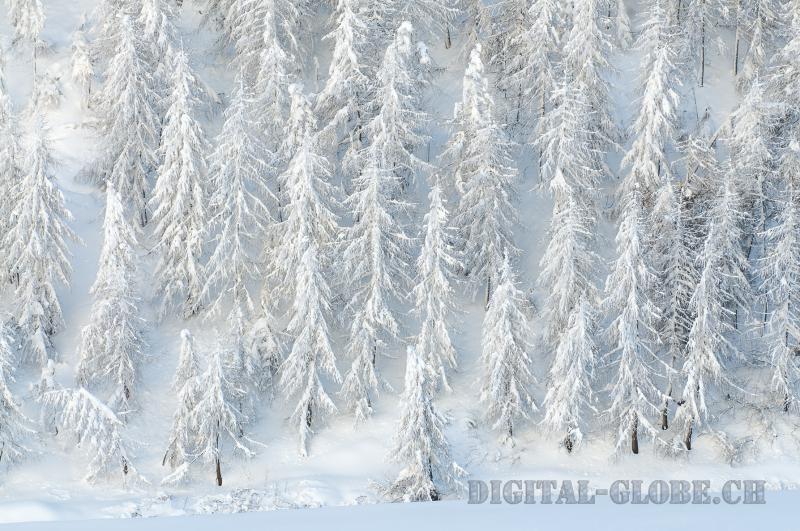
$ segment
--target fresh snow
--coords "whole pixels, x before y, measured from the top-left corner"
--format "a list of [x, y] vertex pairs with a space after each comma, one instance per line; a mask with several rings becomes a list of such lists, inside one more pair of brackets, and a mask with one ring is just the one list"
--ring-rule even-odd
[[[586, 0], [563, 50], [577, 76], [567, 90], [542, 52], [531, 71], [509, 60], [499, 72], [476, 47], [493, 48], [488, 18], [501, 6], [529, 3], [464, 1], [450, 27], [437, 1], [398, 1], [383, 15], [412, 22], [367, 43], [358, 0], [301, 5], [285, 0], [267, 0], [274, 20], [259, 11], [247, 14], [253, 26], [228, 22], [218, 31], [199, 2], [149, 0], [141, 29], [125, 18], [90, 31], [85, 22], [96, 8], [114, 4], [97, 0], [41, 0], [45, 22], [39, 34], [38, 1], [11, 0], [30, 23], [15, 32], [5, 0], [0, 0], [0, 42], [6, 61], [3, 70], [12, 108], [21, 118], [15, 140], [48, 139], [53, 164], [38, 150], [39, 177], [57, 185], [46, 206], [78, 236], [63, 232], [54, 244], [69, 249], [69, 286], [50, 270], [64, 324], [50, 338], [33, 335], [36, 363], [19, 366], [11, 379], [1, 358], [0, 408], [9, 389], [39, 435], [32, 438], [2, 411], [0, 433], [25, 438], [33, 453], [0, 470], [0, 522], [180, 515], [180, 519], [50, 523], [57, 529], [211, 527], [318, 529], [333, 522], [347, 529], [442, 526], [467, 529], [530, 526], [534, 529], [602, 527], [602, 522], [650, 529], [784, 527], [798, 495], [777, 490], [800, 486], [793, 359], [783, 337], [799, 337], [793, 303], [799, 273], [760, 246], [797, 247], [797, 213], [786, 207], [778, 229], [740, 213], [733, 194], [741, 189], [750, 203], [762, 200], [746, 171], [765, 178], [764, 147], [748, 140], [764, 134], [763, 80], [754, 74], [774, 54], [770, 35], [740, 59], [741, 77], [731, 74], [736, 32], [715, 28], [706, 46], [703, 79], [667, 86], [673, 55], [658, 46], [662, 0], [612, 2], [612, 29], [598, 26]], [[449, 451], [436, 454], [477, 479], [587, 479], [597, 488], [617, 479], [765, 479], [769, 489], [766, 506], [613, 506], [607, 500], [594, 507], [468, 506], [452, 488], [440, 503], [376, 505], [406, 467], [420, 477], [409, 440], [396, 442], [402, 419], [415, 430], [435, 430], [431, 440], [449, 442]], [[114, 255], [108, 240], [129, 238], [106, 228], [106, 192], [95, 185], [103, 173], [136, 211], [124, 221], [137, 238], [135, 296], [124, 286], [112, 286], [131, 300], [140, 299], [133, 342], [126, 337], [116, 360], [95, 346], [117, 399], [107, 404], [76, 384], [80, 345], [98, 332], [92, 316], [120, 318], [97, 309], [115, 290], [100, 285]], [[655, 248], [682, 249], [656, 271], [624, 271], [637, 257], [635, 211], [608, 219], [623, 204], [655, 209], [671, 221], [686, 197], [682, 188], [657, 185], [647, 161], [677, 160], [686, 152], [689, 161], [673, 171], [724, 180], [728, 187], [700, 210], [717, 214], [708, 232], [689, 242], [665, 230]], [[444, 228], [428, 242], [475, 250], [490, 240], [496, 251], [467, 265], [481, 276], [464, 282], [463, 261], [428, 248], [430, 275], [448, 268], [426, 310], [402, 299], [423, 283], [411, 268], [424, 241], [431, 184], [466, 193], [429, 211], [469, 238], [464, 242]], [[717, 356], [738, 354], [772, 360], [774, 371], [736, 369], [736, 383], [756, 381], [786, 397], [791, 414], [757, 408], [729, 412], [723, 400], [707, 404], [702, 384], [719, 380]], [[483, 329], [510, 326], [524, 316], [536, 341], [525, 354], [526, 329], [506, 349], [518, 371], [495, 371], [532, 394], [504, 408], [479, 401], [491, 364], [482, 360]], [[688, 357], [672, 364], [690, 377], [682, 383], [646, 372], [635, 323], [608, 320], [608, 311], [648, 312], [655, 303], [673, 328], [640, 330], [672, 346], [688, 341]], [[779, 309], [764, 328], [726, 347], [731, 301], [719, 298], [722, 284], [742, 300], [772, 281], [766, 296]], [[130, 139], [130, 123], [104, 123], [102, 113], [137, 100], [124, 90], [127, 74], [147, 93], [174, 87], [138, 110], [147, 126], [170, 136], [156, 153], [150, 133]], [[509, 31], [560, 53], [562, 45], [546, 30], [564, 15], [558, 2], [529, 1], [530, 19], [499, 18]], [[211, 284], [190, 276], [197, 264], [169, 235], [182, 230], [199, 250], [207, 226], [226, 234], [224, 243], [205, 240], [235, 258], [216, 257]], [[261, 271], [282, 296], [266, 298], [251, 268], [263, 258], [240, 251], [251, 239], [271, 241], [293, 270]], [[696, 292], [645, 302], [637, 284], [681, 286], [687, 253], [704, 258]], [[274, 132], [270, 160], [241, 160], [241, 174], [223, 165], [244, 143], [248, 126]], [[645, 416], [659, 435], [663, 404], [675, 425], [664, 437], [668, 445], [683, 438], [683, 422], [695, 427], [690, 456], [652, 444], [640, 422]], [[201, 203], [190, 219], [159, 206], [193, 189], [208, 162], [210, 201]], [[434, 366], [434, 374], [408, 374], [406, 344], [414, 344], [422, 321], [438, 326], [445, 314], [449, 328], [417, 342], [416, 355]], [[608, 155], [608, 171], [579, 144], [589, 128], [622, 146]], [[755, 252], [768, 258], [755, 273], [741, 273], [742, 225], [755, 234]], [[377, 151], [347, 131], [388, 131], [382, 120], [407, 120]], [[310, 350], [300, 343], [284, 353], [285, 330], [316, 344], [316, 374], [295, 375]], [[252, 178], [253, 164], [268, 166], [270, 192], [232, 199]], [[608, 87], [580, 65], [610, 45]], [[629, 129], [652, 138], [684, 135], [661, 154], [634, 144]], [[707, 147], [723, 133], [731, 115], [741, 126], [715, 164]], [[5, 319], [34, 316], [4, 287], [0, 303]], [[531, 145], [529, 135], [554, 117], [572, 126]], [[215, 486], [216, 435], [221, 428], [228, 438], [223, 457], [224, 487]], [[778, 2], [762, 0], [763, 12], [745, 15], [767, 33]], [[353, 182], [323, 162], [336, 154], [362, 176]], [[636, 407], [608, 406], [609, 391], [624, 399], [647, 383]], [[87, 429], [108, 439], [77, 449], [73, 435]], [[304, 105], [322, 132], [311, 141], [297, 107]], [[792, 143], [779, 164], [796, 174], [800, 150]], [[708, 13], [691, 12], [695, 33], [721, 6], [708, 1]], [[800, 33], [783, 52], [799, 72]], [[89, 79], [116, 61], [119, 77], [101, 83]], [[187, 438], [202, 438], [202, 459], [187, 458]], [[168, 57], [162, 40], [178, 33], [183, 51]], [[694, 326], [673, 306], [693, 296]], [[270, 115], [262, 122], [236, 109], [244, 101]], [[388, 257], [367, 245], [382, 237], [399, 251]], [[631, 420], [639, 427], [640, 454], [629, 455]], [[485, 327], [486, 299], [495, 290], [508, 297], [497, 302]], [[669, 90], [653, 107], [640, 107], [639, 96]], [[662, 393], [689, 398], [681, 417]], [[574, 104], [542, 120], [537, 109], [566, 102]], [[425, 342], [453, 346], [455, 354], [425, 352]], [[253, 510], [267, 513], [213, 517], [182, 515]], [[355, 313], [365, 299], [373, 301], [380, 314]], [[370, 102], [359, 101], [374, 80], [382, 85]], [[547, 387], [550, 378], [569, 379], [577, 388]], [[310, 209], [314, 198], [346, 218]], [[362, 302], [342, 313], [341, 292]], [[119, 454], [135, 464], [135, 474], [120, 472]], [[354, 225], [347, 209], [376, 216]], [[110, 160], [123, 157], [130, 165], [115, 175]], [[79, 409], [90, 412], [93, 425], [69, 416]], [[335, 190], [302, 175], [310, 167]], [[494, 421], [514, 419], [513, 438]], [[92, 484], [82, 480], [107, 467], [111, 472]], [[421, 409], [403, 409], [408, 397], [421, 397]], [[238, 218], [252, 219], [251, 233], [239, 232]], [[298, 233], [297, 240], [279, 241], [285, 227]], [[618, 268], [602, 305], [604, 279]], [[246, 401], [255, 389], [276, 399]], [[41, 81], [34, 85], [32, 39]], [[200, 366], [188, 369], [190, 341]], [[788, 104], [800, 101], [797, 89], [785, 91]], [[466, 153], [480, 163], [453, 166]], [[133, 49], [146, 42], [149, 56], [140, 58]], [[177, 295], [164, 316], [164, 294]], [[294, 361], [278, 371], [278, 354]], [[329, 260], [337, 253], [348, 258], [348, 266]], [[340, 396], [339, 375], [352, 392]], [[256, 94], [244, 94], [243, 83], [254, 83]], [[143, 198], [143, 173], [153, 174]], [[370, 355], [379, 343], [375, 376]], [[507, 46], [500, 56], [511, 57], [520, 50]], [[401, 134], [413, 153], [397, 148]], [[639, 123], [649, 113], [663, 123]], [[235, 444], [251, 460], [231, 455]], [[4, 234], [15, 219], [0, 220]], [[314, 402], [314, 422], [304, 421]], [[263, 381], [252, 378], [256, 361]], [[240, 355], [242, 365], [222, 363]], [[192, 414], [201, 430], [191, 434]], [[408, 111], [422, 105], [428, 116]], [[579, 114], [593, 105], [603, 112]], [[276, 312], [286, 302], [293, 312]]]

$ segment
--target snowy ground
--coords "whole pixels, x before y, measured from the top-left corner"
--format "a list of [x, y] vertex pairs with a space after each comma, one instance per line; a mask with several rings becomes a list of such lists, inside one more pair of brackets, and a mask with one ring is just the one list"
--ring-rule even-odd
[[[371, 505], [352, 507], [337, 507], [229, 515], [197, 516], [166, 518], [142, 518], [122, 520], [78, 521], [3, 525], [4, 530], [35, 531], [86, 531], [96, 529], [111, 531], [134, 529], [138, 531], [164, 531], [176, 529], [191, 529], [198, 531], [233, 529], [240, 531], [274, 530], [315, 531], [322, 529], [339, 529], [354, 531], [381, 529], [387, 531], [456, 529], [462, 531], [507, 530], [524, 528], [529, 531], [616, 530], [623, 529], [655, 531], [671, 531], [677, 529], [701, 529], [705, 531], [732, 531], [756, 529], [792, 529], [787, 526], [798, 500], [798, 492], [781, 492], [768, 495], [766, 505], [731, 506], [715, 505], [614, 505], [606, 499], [595, 505], [570, 506], [560, 505], [471, 505], [457, 501], [433, 503]], [[62, 514], [42, 506], [40, 515], [61, 518]]]
[[[191, 514], [208, 511], [208, 507], [266, 510], [280, 508], [369, 503], [379, 500], [373, 485], [396, 475], [397, 467], [385, 459], [398, 410], [396, 393], [385, 393], [377, 404], [375, 417], [355, 432], [351, 417], [339, 416], [313, 440], [310, 458], [298, 458], [295, 435], [284, 424], [290, 410], [282, 401], [265, 408], [251, 436], [266, 445], [252, 462], [226, 461], [224, 490], [212, 485], [212, 469], [199, 474], [191, 487], [166, 491], [157, 486], [164, 473], [160, 463], [175, 401], [167, 388], [176, 363], [180, 328], [190, 327], [201, 340], [214, 338], [214, 327], [202, 321], [167, 320], [148, 329], [149, 358], [142, 376], [141, 410], [132, 416], [127, 435], [136, 442], [136, 468], [152, 482], [148, 485], [127, 486], [116, 483], [93, 485], [82, 484], [84, 460], [69, 441], [43, 439], [40, 454], [0, 478], [0, 522]], [[534, 426], [521, 432], [514, 447], [502, 445], [480, 420], [475, 391], [480, 368], [478, 357], [481, 310], [465, 298], [457, 338], [461, 369], [452, 379], [453, 393], [442, 398], [440, 407], [453, 418], [447, 430], [456, 459], [477, 479], [521, 478], [588, 479], [597, 487], [619, 478], [664, 479], [709, 479], [716, 485], [727, 479], [764, 479], [773, 490], [800, 484], [800, 466], [795, 447], [781, 440], [766, 446], [757, 459], [734, 468], [722, 462], [720, 448], [709, 438], [700, 437], [689, 461], [675, 461], [657, 456], [648, 446], [639, 457], [610, 461], [611, 441], [600, 436], [576, 455], [567, 456], [554, 441], [541, 437]], [[245, 530], [266, 528], [319, 529], [334, 520], [351, 530], [380, 527], [386, 529], [444, 527], [463, 530], [525, 526], [529, 529], [609, 528], [648, 529], [743, 529], [751, 526], [787, 528], [780, 524], [797, 504], [799, 494], [769, 492], [766, 506], [617, 507], [605, 502], [593, 507], [469, 506], [460, 501], [406, 507], [395, 505], [313, 509], [230, 516], [152, 520], [129, 520], [96, 524], [97, 529], [159, 529], [190, 527], [199, 530], [227, 527]], [[73, 283], [60, 293], [68, 328], [54, 339], [63, 358], [57, 376], [63, 385], [73, 385], [77, 341], [92, 302], [88, 290], [94, 278], [100, 241], [102, 196], [97, 190], [76, 181], [76, 175], [92, 158], [96, 140], [68, 79], [70, 36], [94, 0], [43, 0], [48, 19], [43, 36], [52, 48], [39, 67], [61, 78], [64, 97], [61, 106], [48, 115], [59, 165], [58, 179], [75, 219], [73, 226], [85, 243], [73, 247]], [[543, 233], [551, 211], [533, 189], [535, 182], [528, 162], [520, 158], [523, 226], [516, 237], [524, 252], [520, 266], [526, 287], [535, 279]], [[736, 101], [727, 62], [711, 59], [706, 88], [687, 92], [682, 120], [689, 125], [710, 106], [715, 126], [719, 126]], [[194, 3], [186, 1], [183, 24], [185, 43], [206, 81], [222, 93], [229, 83], [226, 60], [207, 53], [212, 37], [196, 30], [199, 18]], [[436, 61], [448, 70], [437, 81], [431, 105], [439, 122], [451, 114], [453, 101], [458, 98], [463, 61], [455, 50], [448, 53], [435, 46]], [[7, 74], [16, 108], [23, 109], [30, 90], [31, 67], [28, 55], [10, 52]], [[381, 360], [383, 373], [396, 390], [401, 388], [402, 359]], [[629, 119], [632, 87], [621, 84], [614, 89], [622, 122]], [[633, 79], [637, 58], [633, 54], [617, 57], [618, 79]], [[11, 526], [7, 529], [92, 529], [91, 525], [78, 522]], [[35, 376], [21, 372], [17, 391], [32, 418], [38, 414], [25, 387]], [[148, 299], [147, 280], [154, 258], [143, 249], [142, 286]], [[0, 16], [0, 43], [7, 49], [10, 35], [7, 22]], [[441, 128], [432, 147], [434, 155], [445, 137]], [[147, 304], [142, 315], [152, 323], [153, 309]], [[536, 373], [543, 382], [544, 367], [538, 364]], [[310, 90], [317, 89], [310, 74]]]

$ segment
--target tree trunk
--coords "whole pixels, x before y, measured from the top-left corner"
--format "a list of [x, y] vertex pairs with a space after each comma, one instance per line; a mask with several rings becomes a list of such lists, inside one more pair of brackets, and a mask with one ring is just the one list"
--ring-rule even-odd
[[684, 444], [686, 448], [689, 452], [692, 448], [692, 441], [693, 423], [693, 419], [690, 419], [684, 439]]
[[634, 455], [636, 455], [639, 453], [638, 432], [638, 417], [634, 416], [633, 422], [633, 426], [631, 434], [631, 450]]
[[491, 297], [492, 291], [492, 282], [491, 275], [489, 275], [487, 279], [487, 281], [485, 293], [485, 308], [488, 309]]
[[572, 452], [574, 448], [574, 442], [571, 435], [569, 433], [564, 437], [563, 442], [564, 447], [568, 453]]
[[699, 86], [702, 87], [704, 86], [705, 62], [705, 42], [706, 38], [705, 33], [705, 20], [701, 25], [701, 64], [700, 79]]
[[741, 40], [740, 33], [740, 26], [741, 0], [737, 0], [736, 5], [736, 23], [734, 59], [734, 76], [738, 76], [738, 72], [740, 49], [740, 44]]
[[217, 457], [216, 460], [216, 481], [218, 486], [222, 486], [223, 482], [222, 480], [221, 465], [219, 457]]
[[446, 49], [450, 49], [452, 45], [451, 34], [449, 24], [446, 29], [445, 42], [445, 47]]

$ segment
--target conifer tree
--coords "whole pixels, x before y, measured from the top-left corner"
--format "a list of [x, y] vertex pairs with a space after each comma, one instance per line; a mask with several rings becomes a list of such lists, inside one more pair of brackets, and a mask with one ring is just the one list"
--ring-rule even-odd
[[515, 197], [513, 183], [517, 175], [508, 154], [510, 147], [500, 126], [494, 118], [494, 105], [485, 76], [480, 45], [476, 45], [470, 56], [470, 61], [465, 73], [462, 100], [456, 111], [456, 122], [458, 131], [449, 142], [445, 155], [446, 159], [454, 161], [453, 176], [461, 195], [453, 222], [458, 231], [460, 257], [466, 273], [476, 285], [481, 282], [485, 287], [485, 304], [489, 303], [505, 253], [516, 253], [512, 238], [512, 228], [516, 218], [516, 212], [512, 202]]
[[639, 434], [644, 433], [654, 438], [656, 432], [650, 420], [658, 410], [661, 395], [654, 383], [655, 370], [650, 362], [653, 357], [654, 325], [658, 318], [657, 310], [650, 299], [655, 277], [647, 260], [644, 247], [645, 235], [643, 205], [644, 200], [640, 191], [635, 187], [627, 192], [617, 238], [617, 258], [607, 281], [604, 308], [612, 318], [608, 333], [613, 363], [613, 382], [611, 386], [611, 404], [608, 410], [608, 415], [617, 428], [615, 451], [619, 453], [628, 445], [632, 454], [639, 454]]
[[213, 463], [215, 467], [216, 485], [222, 486], [222, 460], [225, 441], [231, 443], [235, 451], [246, 457], [251, 457], [255, 454], [248, 445], [251, 441], [244, 435], [244, 427], [248, 420], [238, 406], [243, 390], [231, 378], [231, 374], [236, 372], [236, 360], [232, 360], [229, 352], [223, 352], [218, 347], [210, 355], [207, 368], [200, 377], [199, 386], [203, 391], [193, 410], [189, 421], [194, 429], [197, 456], [208, 463]]
[[453, 240], [448, 225], [448, 215], [441, 188], [435, 181], [429, 194], [429, 210], [424, 219], [425, 227], [421, 253], [417, 260], [417, 281], [413, 291], [415, 302], [415, 312], [420, 321], [420, 331], [416, 337], [414, 350], [428, 369], [433, 373], [429, 379], [435, 389], [440, 386], [449, 390], [447, 371], [456, 367], [456, 351], [452, 343], [448, 321], [453, 309], [453, 290], [452, 286], [454, 271], [459, 264], [452, 254], [449, 242]]
[[273, 198], [265, 180], [273, 170], [264, 158], [272, 155], [265, 150], [256, 124], [249, 115], [248, 106], [253, 101], [240, 78], [232, 103], [225, 113], [225, 120], [209, 162], [209, 180], [213, 191], [208, 210], [213, 213], [210, 219], [213, 249], [205, 273], [204, 298], [209, 299], [209, 311], [217, 315], [232, 302], [231, 314], [238, 312], [247, 320], [253, 316], [254, 308], [249, 286], [259, 271], [260, 240], [266, 233], [272, 218], [266, 202]]
[[14, 30], [13, 42], [28, 41], [32, 43], [34, 47], [39, 46], [39, 38], [45, 22], [44, 9], [41, 0], [7, 0], [8, 8], [8, 18]]
[[353, 362], [344, 380], [342, 391], [350, 409], [354, 412], [358, 423], [371, 415], [371, 404], [379, 384], [376, 366], [378, 354], [386, 354], [385, 349], [399, 337], [400, 325], [397, 304], [402, 298], [402, 288], [409, 283], [408, 265], [410, 261], [410, 240], [398, 223], [401, 209], [408, 206], [390, 198], [391, 192], [397, 189], [397, 177], [379, 163], [377, 152], [370, 151], [370, 157], [354, 183], [357, 191], [347, 199], [346, 205], [353, 214], [355, 222], [348, 232], [343, 253], [344, 267], [343, 274], [351, 287], [349, 308], [353, 313], [347, 350]]
[[71, 76], [74, 83], [78, 86], [81, 96], [81, 103], [84, 109], [88, 108], [91, 95], [92, 95], [92, 80], [94, 76], [94, 68], [92, 61], [83, 26], [73, 34], [71, 65]]
[[122, 433], [123, 423], [108, 406], [83, 387], [76, 389], [66, 389], [50, 391], [43, 395], [44, 406], [55, 412], [54, 420], [58, 426], [73, 434], [79, 447], [90, 457], [86, 481], [92, 483], [119, 472], [125, 481], [140, 479], [133, 465]]
[[706, 421], [709, 413], [708, 406], [713, 386], [731, 381], [725, 371], [725, 364], [738, 356], [736, 344], [730, 337], [737, 325], [739, 310], [749, 308], [750, 290], [747, 276], [748, 264], [741, 247], [743, 213], [733, 177], [727, 174], [722, 183], [710, 214], [709, 228], [698, 259], [700, 270], [697, 284], [691, 300], [690, 308], [694, 319], [689, 332], [687, 344], [687, 353], [681, 370], [685, 383], [683, 391], [684, 404], [678, 409], [676, 419], [681, 421], [685, 427], [684, 445], [690, 450], [694, 428]]
[[307, 455], [309, 437], [324, 416], [335, 413], [336, 408], [326, 388], [326, 379], [338, 384], [341, 379], [336, 364], [329, 328], [332, 317], [330, 278], [331, 252], [337, 238], [338, 228], [335, 213], [335, 191], [328, 181], [331, 176], [330, 164], [319, 153], [319, 147], [314, 132], [314, 123], [308, 119], [309, 104], [300, 87], [294, 85], [292, 110], [307, 116], [294, 121], [303, 123], [302, 140], [281, 180], [286, 198], [286, 220], [278, 227], [282, 237], [272, 257], [276, 265], [278, 293], [280, 298], [290, 301], [289, 322], [286, 331], [293, 340], [287, 356], [281, 367], [280, 382], [288, 396], [297, 396], [297, 404], [291, 418], [292, 423], [298, 427], [300, 454]]
[[366, 135], [370, 144], [364, 155], [368, 158], [376, 156], [382, 167], [396, 173], [401, 190], [394, 192], [399, 195], [405, 188], [414, 183], [417, 174], [429, 166], [414, 153], [416, 149], [426, 142], [427, 138], [421, 131], [427, 120], [425, 113], [421, 109], [421, 94], [424, 87], [424, 79], [420, 79], [414, 40], [414, 29], [410, 23], [404, 21], [398, 28], [394, 39], [388, 46], [376, 75], [375, 96], [369, 105], [378, 111], [366, 127]]
[[115, 51], [106, 69], [104, 82], [100, 90], [98, 108], [103, 121], [102, 132], [105, 142], [96, 170], [99, 183], [111, 182], [121, 197], [125, 205], [133, 205], [135, 214], [142, 227], [148, 222], [147, 205], [151, 172], [156, 166], [156, 149], [160, 128], [158, 93], [154, 89], [154, 81], [145, 44], [141, 37], [141, 29], [138, 23], [126, 14], [118, 21], [119, 31], [116, 39]]
[[78, 239], [66, 222], [72, 219], [70, 212], [65, 208], [63, 195], [56, 185], [53, 169], [54, 163], [48, 137], [48, 130], [42, 119], [37, 117], [20, 179], [12, 187], [13, 206], [10, 210], [11, 216], [3, 246], [7, 257], [7, 264], [11, 277], [17, 281], [15, 292], [16, 310], [15, 319], [22, 332], [24, 357], [41, 367], [45, 365], [48, 359], [55, 356], [50, 336], [62, 330], [64, 323], [60, 304], [56, 291], [57, 284], [68, 285], [71, 271], [67, 241]]
[[527, 319], [522, 309], [524, 302], [524, 295], [516, 284], [516, 280], [509, 258], [503, 260], [497, 287], [484, 317], [482, 331], [482, 360], [486, 369], [481, 395], [481, 402], [485, 405], [487, 419], [491, 422], [494, 429], [500, 429], [508, 439], [513, 439], [518, 421], [529, 418], [530, 412], [538, 409], [530, 393], [532, 385], [535, 381], [531, 371], [531, 360], [529, 354], [531, 347], [531, 334]]
[[137, 257], [135, 252], [136, 236], [125, 217], [125, 213], [119, 197], [113, 186], [109, 184], [107, 188], [105, 220], [103, 226], [103, 239], [97, 276], [90, 292], [94, 297], [89, 324], [82, 329], [79, 351], [80, 357], [77, 373], [79, 386], [90, 387], [102, 382], [110, 382], [114, 390], [109, 404], [118, 411], [127, 412], [135, 387], [138, 373], [143, 354], [143, 342], [135, 283]]
[[674, 36], [670, 30], [667, 10], [664, 0], [655, 0], [650, 6], [645, 26], [636, 44], [645, 54], [641, 76], [643, 94], [633, 129], [633, 143], [623, 159], [622, 166], [626, 171], [618, 194], [621, 200], [635, 187], [647, 206], [651, 206], [662, 179], [669, 177], [669, 161], [667, 155], [667, 145], [673, 138], [678, 102], [674, 79], [676, 70], [675, 63]]
[[32, 451], [25, 445], [25, 440], [33, 434], [33, 430], [28, 427], [29, 421], [22, 412], [20, 404], [11, 392], [9, 385], [14, 382], [13, 372], [14, 362], [14, 356], [9, 342], [8, 331], [3, 322], [0, 326], [0, 465], [10, 466], [27, 456]]
[[570, 314], [583, 297], [592, 302], [595, 296], [594, 271], [596, 256], [593, 251], [596, 220], [595, 197], [601, 171], [596, 151], [592, 147], [588, 122], [591, 111], [578, 87], [563, 82], [555, 93], [559, 103], [546, 117], [547, 127], [539, 142], [542, 153], [542, 177], [549, 189], [554, 201], [549, 233], [549, 241], [540, 261], [538, 284], [545, 295], [542, 311], [544, 326], [543, 338], [546, 343], [556, 345], [568, 324]]
[[181, 345], [178, 364], [172, 384], [172, 388], [177, 394], [178, 403], [169, 433], [167, 449], [161, 465], [169, 464], [171, 472], [162, 480], [162, 484], [170, 485], [183, 483], [187, 478], [193, 450], [194, 434], [191, 418], [194, 409], [201, 395], [199, 384], [200, 368], [193, 337], [188, 330], [181, 330]]
[[444, 489], [448, 487], [457, 489], [461, 487], [459, 478], [466, 474], [453, 460], [450, 454], [449, 444], [444, 431], [445, 420], [435, 409], [432, 398], [433, 385], [427, 380], [433, 376], [430, 366], [426, 365], [425, 360], [416, 354], [412, 346], [407, 348], [405, 386], [401, 401], [401, 413], [394, 440], [394, 447], [391, 454], [393, 460], [401, 463], [404, 467], [397, 478], [387, 489], [386, 496], [393, 501], [435, 501], [440, 499]]
[[768, 322], [767, 344], [772, 387], [778, 396], [784, 411], [798, 411], [798, 384], [800, 380], [800, 365], [796, 360], [797, 345], [800, 340], [800, 293], [798, 281], [800, 277], [800, 174], [800, 144], [794, 139], [783, 155], [780, 166], [781, 174], [781, 187], [776, 215], [775, 225], [766, 230], [766, 253], [759, 268], [764, 290], [772, 307]]
[[328, 122], [323, 122], [323, 136], [332, 147], [332, 151], [336, 152], [340, 143], [344, 145], [346, 151], [356, 152], [360, 147], [366, 112], [365, 103], [371, 88], [371, 81], [369, 27], [362, 12], [360, 0], [337, 0], [336, 9], [336, 27], [325, 37], [334, 42], [331, 61], [326, 82], [316, 102], [316, 112]]
[[595, 411], [593, 389], [595, 375], [597, 347], [594, 340], [595, 315], [591, 302], [585, 296], [574, 307], [570, 314], [567, 326], [558, 343], [548, 375], [547, 390], [543, 403], [544, 414], [543, 423], [549, 431], [563, 435], [562, 444], [567, 451], [571, 452], [581, 444], [586, 433], [589, 415]]
[[181, 308], [184, 317], [190, 317], [198, 312], [201, 304], [203, 283], [201, 261], [208, 221], [207, 206], [207, 171], [205, 157], [209, 150], [203, 129], [197, 120], [196, 114], [199, 103], [196, 93], [197, 80], [191, 70], [185, 52], [180, 51], [175, 56], [170, 103], [166, 116], [159, 156], [161, 160], [153, 198], [155, 233], [158, 249], [161, 254], [156, 273], [159, 281], [158, 293], [162, 296], [161, 315], [165, 315], [174, 308]]

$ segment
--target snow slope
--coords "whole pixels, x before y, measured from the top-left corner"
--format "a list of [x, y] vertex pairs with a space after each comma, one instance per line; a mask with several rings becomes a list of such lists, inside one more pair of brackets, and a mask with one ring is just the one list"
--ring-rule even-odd
[[[175, 401], [168, 385], [176, 364], [180, 329], [189, 327], [202, 345], [211, 346], [217, 332], [215, 323], [169, 319], [156, 325], [149, 281], [155, 259], [146, 247], [143, 251], [140, 284], [145, 301], [143, 316], [150, 324], [147, 335], [149, 357], [142, 374], [141, 410], [132, 415], [126, 434], [135, 444], [136, 466], [151, 483], [125, 486], [116, 481], [95, 485], [83, 484], [84, 455], [74, 449], [72, 441], [42, 436], [39, 453], [0, 478], [0, 521], [129, 516], [136, 513], [171, 514], [202, 512], [215, 499], [223, 511], [231, 489], [255, 489], [260, 501], [244, 508], [262, 509], [348, 505], [379, 500], [373, 482], [384, 482], [398, 472], [386, 457], [398, 410], [396, 393], [384, 393], [377, 403], [374, 418], [356, 431], [348, 415], [337, 417], [313, 439], [309, 458], [298, 457], [295, 436], [285, 425], [291, 407], [281, 401], [265, 406], [251, 436], [265, 445], [250, 463], [226, 459], [224, 489], [214, 487], [212, 468], [201, 470], [190, 487], [171, 489], [156, 487], [166, 471], [160, 466]], [[600, 434], [577, 455], [567, 456], [553, 441], [538, 434], [535, 425], [521, 431], [514, 447], [503, 446], [480, 420], [476, 390], [481, 368], [478, 362], [482, 308], [463, 295], [456, 339], [461, 368], [452, 378], [453, 393], [440, 398], [440, 408], [453, 418], [447, 429], [455, 458], [475, 478], [585, 478], [600, 486], [616, 478], [668, 479], [765, 479], [773, 489], [800, 484], [800, 463], [790, 444], [779, 441], [765, 447], [758, 459], [734, 468], [721, 462], [721, 449], [709, 438], [700, 438], [688, 462], [662, 458], [647, 449], [639, 456], [611, 462], [612, 442]], [[54, 339], [62, 358], [57, 370], [58, 381], [65, 386], [73, 385], [80, 328], [86, 323], [91, 302], [88, 292], [95, 275], [101, 235], [103, 195], [75, 178], [93, 158], [97, 139], [68, 77], [70, 35], [96, 3], [92, 0], [43, 0], [47, 17], [43, 36], [52, 49], [40, 60], [40, 68], [60, 78], [64, 96], [61, 105], [47, 115], [59, 164], [58, 182], [75, 217], [73, 225], [84, 244], [72, 246], [74, 274], [71, 287], [60, 292], [67, 328]], [[202, 518], [188, 521], [199, 529], [228, 525], [251, 529], [269, 526], [313, 529], [341, 515], [358, 530], [379, 519], [386, 522], [410, 521], [420, 526], [446, 517], [454, 528], [472, 529], [535, 522], [541, 530], [566, 521], [578, 526], [597, 525], [604, 518], [624, 518], [634, 526], [646, 518], [648, 529], [665, 529], [662, 517], [670, 508], [602, 507], [593, 509], [553, 507], [469, 507], [457, 501], [430, 506], [329, 509], [226, 517], [224, 524]], [[519, 158], [522, 225], [515, 236], [523, 252], [519, 266], [525, 288], [532, 286], [550, 213], [548, 202], [535, 192], [534, 164], [525, 156]], [[689, 128], [709, 106], [715, 128], [737, 102], [727, 59], [712, 55], [705, 88], [685, 90], [682, 122]], [[198, 5], [187, 0], [182, 11], [183, 40], [203, 79], [223, 95], [231, 87], [228, 60], [209, 52], [214, 36], [199, 27]], [[445, 70], [438, 78], [430, 102], [437, 125], [430, 153], [435, 157], [446, 138], [445, 123], [458, 96], [464, 60], [456, 46], [448, 52], [434, 42], [434, 57]], [[669, 528], [681, 528], [701, 514], [715, 525], [776, 522], [795, 501], [794, 494], [775, 495], [776, 508], [694, 508], [671, 512]], [[620, 121], [628, 124], [635, 95], [630, 79], [636, 78], [637, 54], [627, 53], [613, 58], [618, 69], [614, 91]], [[31, 87], [32, 68], [27, 52], [9, 51], [7, 75], [16, 109], [23, 109]], [[403, 360], [398, 349], [396, 359], [382, 360], [382, 372], [396, 391], [402, 387]], [[38, 375], [20, 372], [16, 390], [31, 417], [39, 415], [26, 387]], [[9, 47], [10, 32], [6, 19], [0, 15], [0, 45]], [[309, 73], [309, 90], [318, 90], [324, 67]], [[535, 353], [538, 381], [544, 381], [543, 353]], [[147, 521], [153, 530], [176, 525], [173, 520]], [[212, 136], [220, 122], [215, 117], [208, 125]], [[79, 523], [61, 529], [86, 529]], [[419, 203], [424, 205], [424, 190], [419, 190]], [[120, 529], [133, 522], [118, 522]]]

